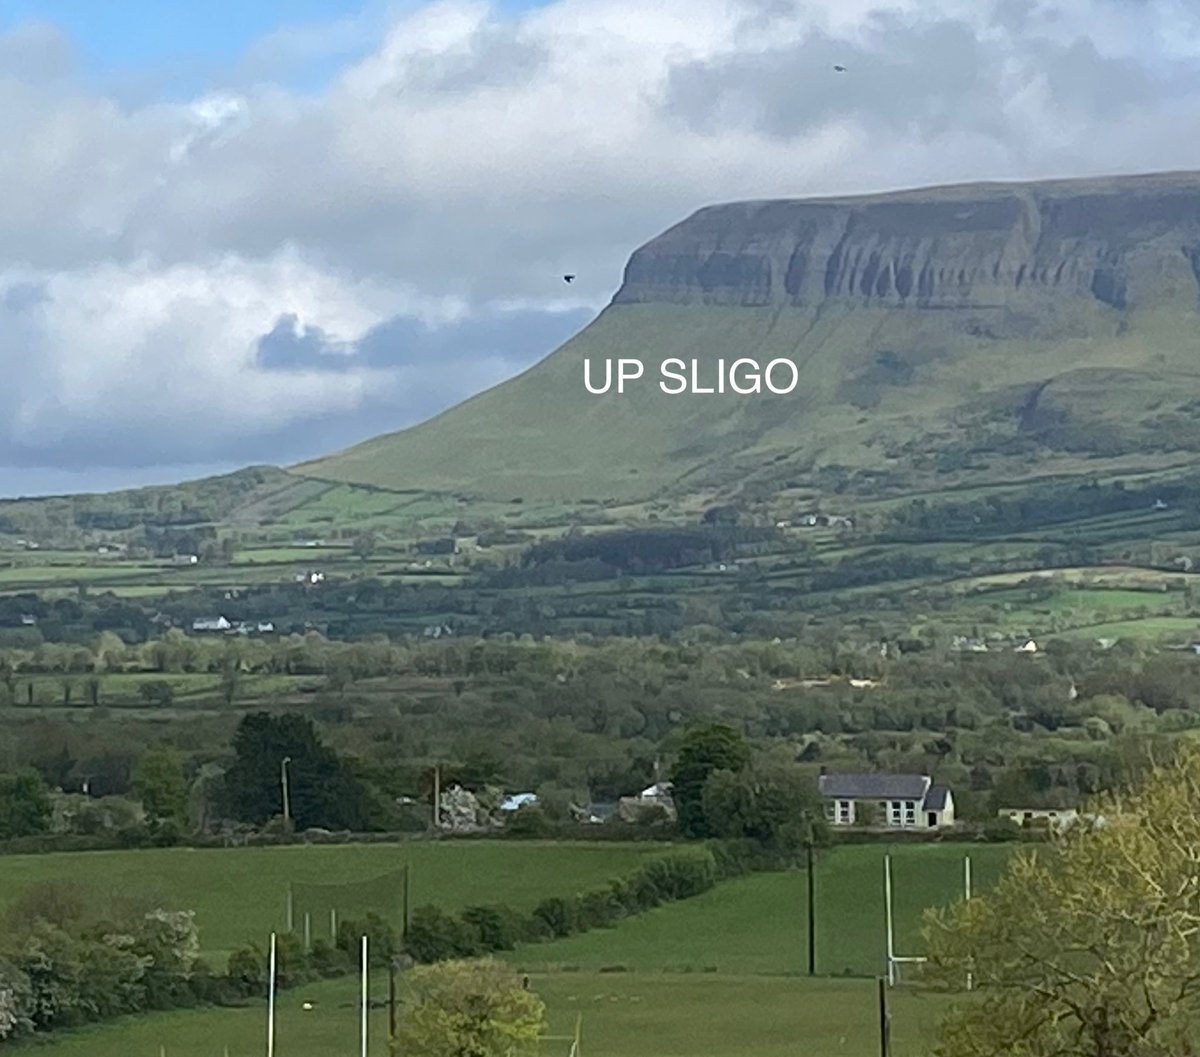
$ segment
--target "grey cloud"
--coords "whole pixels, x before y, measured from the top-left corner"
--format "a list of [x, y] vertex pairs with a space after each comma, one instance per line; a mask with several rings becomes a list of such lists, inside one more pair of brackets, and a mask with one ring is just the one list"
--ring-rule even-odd
[[590, 310], [539, 311], [526, 309], [508, 310], [491, 308], [434, 328], [410, 316], [398, 316], [374, 328], [351, 347], [332, 341], [317, 327], [298, 327], [294, 316], [283, 316], [272, 330], [259, 341], [256, 352], [256, 365], [265, 370], [286, 371], [309, 370], [347, 371], [359, 369], [388, 370], [407, 367], [467, 365], [484, 360], [501, 361], [516, 370], [532, 365], [584, 327], [594, 315]]
[[[349, 349], [338, 345], [316, 328], [295, 328], [293, 319], [285, 316], [257, 345], [258, 368], [272, 372], [319, 371], [372, 371], [376, 380], [364, 401], [351, 411], [332, 413], [315, 410], [274, 428], [263, 428], [250, 421], [233, 430], [224, 430], [197, 408], [191, 428], [181, 428], [177, 413], [167, 405], [157, 415], [142, 407], [137, 420], [116, 428], [106, 414], [68, 414], [60, 407], [57, 428], [43, 429], [33, 441], [9, 422], [6, 436], [0, 432], [0, 490], [5, 480], [26, 481], [37, 467], [80, 477], [91, 468], [102, 468], [105, 480], [113, 480], [113, 467], [140, 471], [127, 478], [134, 481], [164, 465], [187, 467], [272, 462], [289, 464], [353, 444], [377, 434], [415, 424], [526, 367], [551, 352], [590, 320], [591, 311], [538, 312], [534, 310], [502, 311], [493, 309], [443, 328], [427, 328], [415, 319], [399, 317], [377, 327]], [[25, 388], [46, 385], [44, 377], [27, 377]], [[6, 361], [13, 349], [0, 346], [0, 354]]]
[[45, 282], [17, 282], [0, 290], [0, 307], [11, 313], [22, 313], [44, 302], [48, 296]]
[[[813, 31], [800, 42], [758, 54], [740, 54], [708, 62], [677, 65], [670, 73], [662, 99], [663, 111], [704, 135], [716, 135], [726, 129], [752, 127], [772, 137], [798, 138], [836, 120], [852, 120], [869, 133], [895, 135], [907, 132], [929, 140], [950, 132], [973, 131], [1008, 139], [1018, 139], [1022, 131], [1004, 113], [1011, 84], [1004, 74], [1004, 63], [1016, 57], [1032, 76], [1045, 76], [1056, 106], [1065, 114], [1092, 120], [1111, 118], [1154, 99], [1157, 85], [1132, 61], [1101, 56], [1093, 43], [1082, 37], [1065, 46], [1043, 38], [1003, 36], [981, 40], [973, 26], [956, 19], [910, 21], [898, 13], [875, 13], [861, 45]], [[1020, 29], [1019, 8], [1008, 5], [1005, 26]], [[835, 63], [848, 67], [844, 75], [833, 71]]]
[[464, 93], [477, 90], [518, 87], [543, 70], [550, 59], [550, 52], [544, 44], [522, 38], [519, 27], [509, 24], [482, 26], [473, 34], [465, 51], [452, 54], [426, 53], [410, 58], [391, 87], [396, 92]]

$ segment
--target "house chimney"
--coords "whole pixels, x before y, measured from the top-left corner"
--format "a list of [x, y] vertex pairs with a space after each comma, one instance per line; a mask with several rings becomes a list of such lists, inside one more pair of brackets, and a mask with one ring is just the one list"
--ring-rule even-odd
[[825, 764], [821, 764], [819, 768], [819, 776], [825, 776], [827, 772], [827, 768]]

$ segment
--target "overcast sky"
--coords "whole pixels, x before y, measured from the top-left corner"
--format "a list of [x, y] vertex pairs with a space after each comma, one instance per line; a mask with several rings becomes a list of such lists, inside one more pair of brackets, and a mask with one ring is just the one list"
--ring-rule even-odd
[[697, 208], [715, 201], [871, 190], [981, 178], [1026, 178], [1200, 167], [1200, 4], [1185, 0], [597, 0], [359, 3], [330, 0], [221, 0], [205, 5], [147, 0], [8, 0], [0, 19], [0, 494], [27, 494], [167, 481], [264, 461], [286, 465], [419, 420], [534, 363], [583, 326], [611, 298], [632, 249]]

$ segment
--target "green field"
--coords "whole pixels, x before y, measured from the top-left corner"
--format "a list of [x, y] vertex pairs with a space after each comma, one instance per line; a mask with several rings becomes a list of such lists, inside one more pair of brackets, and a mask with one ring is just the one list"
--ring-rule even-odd
[[[665, 851], [659, 844], [522, 844], [491, 842], [428, 843], [415, 841], [401, 845], [302, 846], [200, 850], [189, 848], [12, 856], [0, 859], [0, 913], [27, 888], [46, 881], [76, 882], [100, 901], [128, 898], [154, 901], [167, 908], [195, 910], [204, 955], [218, 959], [245, 943], [263, 941], [271, 930], [285, 928], [288, 884], [332, 884], [368, 882], [411, 864], [411, 907], [431, 902], [451, 910], [475, 903], [504, 902], [528, 910], [546, 896], [584, 890], [630, 873], [643, 858]], [[367, 884], [347, 890], [339, 917], [378, 908], [379, 886]], [[398, 889], [391, 909], [398, 915], [400, 903]], [[304, 913], [298, 900], [294, 913]]]
[[[878, 1052], [875, 982], [883, 964], [882, 845], [844, 847], [825, 853], [818, 862], [818, 978], [806, 974], [806, 877], [802, 870], [760, 874], [730, 881], [697, 898], [656, 909], [615, 926], [548, 944], [528, 945], [507, 957], [532, 975], [534, 987], [548, 1004], [551, 1035], [569, 1035], [582, 1015], [584, 1053], [636, 1057], [649, 1053], [669, 1057], [769, 1057], [805, 1053], [867, 1057]], [[36, 1048], [44, 1057], [141, 1057], [200, 1057], [236, 1057], [261, 1052], [266, 1009], [261, 1003], [242, 1008], [158, 1014], [62, 1036]], [[919, 918], [926, 907], [961, 896], [963, 855], [971, 854], [974, 885], [983, 889], [997, 877], [1011, 849], [983, 844], [893, 847], [898, 954], [920, 953]], [[356, 982], [350, 979], [315, 985], [282, 995], [277, 1023], [279, 1051], [291, 1057], [318, 1057], [349, 1050], [357, 1037]], [[891, 992], [894, 1057], [924, 1055], [946, 1000], [901, 987]], [[616, 868], [605, 846], [589, 861], [576, 846], [565, 850], [554, 891], [590, 885]], [[495, 875], [512, 902], [528, 904], [535, 896], [531, 885], [549, 882], [541, 856], [554, 851], [539, 846], [522, 866], [526, 883], [507, 873]], [[485, 858], [453, 864], [478, 870], [515, 865], [486, 856], [515, 849], [484, 845], [446, 845], [426, 850], [442, 854], [485, 849]], [[386, 1041], [386, 1011], [372, 1012], [373, 1046], [381, 1050]], [[444, 904], [470, 902], [468, 879], [459, 877]], [[566, 1054], [567, 1043], [546, 1041], [541, 1054]], [[386, 995], [379, 979], [372, 996], [381, 1001]], [[303, 1001], [315, 1002], [314, 1011], [301, 1010]], [[636, 853], [623, 846], [618, 857]]]
[[[530, 983], [547, 1004], [550, 1036], [571, 1036], [580, 1017], [583, 1054], [604, 1057], [818, 1057], [874, 1057], [878, 1052], [875, 985], [865, 980], [801, 980], [779, 977], [585, 973], [533, 975]], [[65, 1035], [17, 1050], [45, 1057], [226, 1057], [257, 1057], [264, 1051], [266, 1003], [246, 1007], [156, 1014]], [[287, 1057], [322, 1057], [359, 1052], [358, 989], [355, 979], [346, 979], [287, 992], [280, 997], [276, 1022], [277, 1054]], [[890, 995], [894, 1057], [924, 1057], [944, 1001], [899, 987]], [[386, 1054], [387, 1010], [379, 1007], [370, 1013], [370, 1053]], [[540, 1057], [567, 1057], [570, 1043], [560, 1038], [540, 1043]], [[382, 1003], [387, 998], [383, 981], [374, 981], [371, 1001]], [[314, 1002], [314, 1010], [302, 1010], [305, 1001]]]
[[[562, 968], [773, 974], [794, 974], [807, 972], [806, 874], [800, 871], [756, 874], [728, 882], [692, 900], [658, 908], [609, 930], [598, 930], [551, 943], [522, 948], [514, 957], [523, 964], [544, 969]], [[820, 974], [876, 975], [884, 967], [883, 845], [842, 846], [820, 857], [816, 868], [817, 968]], [[1011, 851], [1002, 845], [948, 845], [892, 848], [897, 954], [920, 953], [920, 917], [926, 907], [946, 904], [963, 894], [963, 855], [971, 856], [973, 885], [982, 889], [995, 881]]]

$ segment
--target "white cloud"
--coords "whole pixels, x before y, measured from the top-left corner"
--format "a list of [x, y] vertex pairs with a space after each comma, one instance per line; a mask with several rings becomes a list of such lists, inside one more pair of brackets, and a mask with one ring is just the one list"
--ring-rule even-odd
[[157, 267], [144, 259], [128, 263], [103, 262], [86, 269], [40, 274], [27, 269], [0, 276], [0, 332], [11, 335], [10, 354], [21, 353], [24, 365], [19, 389], [10, 393], [6, 420], [12, 441], [24, 447], [54, 446], [76, 433], [124, 432], [135, 438], [157, 435], [156, 444], [175, 453], [200, 454], [185, 436], [268, 432], [317, 414], [353, 411], [371, 380], [370, 371], [334, 374], [315, 370], [271, 373], [260, 369], [255, 359], [258, 342], [284, 316], [294, 317], [296, 327], [320, 329], [335, 346], [355, 343], [375, 327], [400, 313], [442, 324], [458, 315], [453, 304], [428, 303], [410, 289], [389, 289], [367, 280], [351, 280], [316, 268], [288, 247], [267, 260], [249, 261], [232, 255], [211, 261]]
[[[13, 382], [0, 404], [12, 410], [10, 447], [22, 460], [58, 458], [74, 442], [81, 458], [117, 457], [182, 414], [245, 441], [245, 461], [256, 461], [255, 439], [274, 429], [278, 449], [313, 416], [349, 418], [370, 399], [388, 392], [400, 424], [436, 407], [421, 395], [491, 382], [513, 360], [493, 357], [478, 337], [472, 377], [434, 362], [368, 378], [362, 369], [265, 371], [253, 361], [256, 341], [287, 314], [321, 335], [330, 356], [398, 313], [448, 325], [496, 308], [601, 306], [614, 291], [630, 250], [699, 206], [721, 200], [866, 190], [931, 182], [1200, 167], [1200, 153], [1181, 131], [1200, 120], [1200, 9], [1188, 0], [781, 0], [559, 0], [521, 14], [507, 14], [481, 0], [406, 3], [371, 50], [315, 94], [248, 82], [185, 102], [120, 103], [70, 78], [69, 46], [43, 26], [0, 38], [0, 275], [46, 290], [37, 306], [0, 309], [0, 354]], [[249, 59], [268, 66], [282, 54], [326, 55], [359, 50], [376, 13], [319, 31], [290, 31], [263, 42]], [[578, 274], [568, 294], [560, 276]]]

